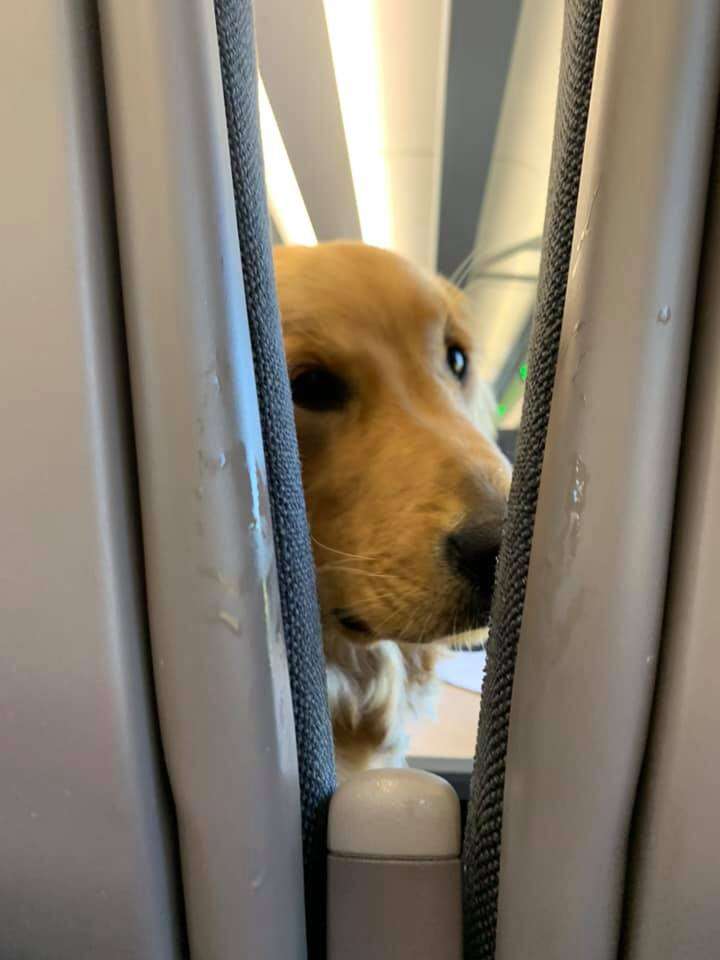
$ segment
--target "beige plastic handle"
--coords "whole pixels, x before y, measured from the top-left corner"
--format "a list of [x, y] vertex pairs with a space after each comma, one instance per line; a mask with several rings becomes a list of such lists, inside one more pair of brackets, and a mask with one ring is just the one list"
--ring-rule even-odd
[[405, 769], [367, 771], [345, 782], [331, 802], [328, 838], [328, 960], [390, 960], [419, 960], [460, 960], [462, 949], [461, 921], [460, 806], [457, 794], [445, 780], [423, 771]]

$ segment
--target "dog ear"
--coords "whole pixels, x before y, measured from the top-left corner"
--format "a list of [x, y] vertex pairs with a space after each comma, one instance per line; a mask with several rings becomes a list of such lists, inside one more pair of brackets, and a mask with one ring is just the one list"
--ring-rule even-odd
[[440, 274], [436, 274], [435, 279], [442, 295], [450, 310], [461, 320], [469, 323], [472, 319], [472, 315], [471, 304], [465, 293], [453, 282]]

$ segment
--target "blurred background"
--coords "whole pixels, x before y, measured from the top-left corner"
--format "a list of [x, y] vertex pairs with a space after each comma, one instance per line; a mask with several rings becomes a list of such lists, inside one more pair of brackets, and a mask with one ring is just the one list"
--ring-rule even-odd
[[[481, 374], [495, 389], [500, 444], [512, 462], [527, 373], [527, 349], [535, 299], [549, 174], [562, 34], [564, 0], [255, 0], [260, 86], [261, 129], [274, 242], [308, 244], [337, 239], [358, 239], [397, 251], [422, 266], [439, 271], [463, 287], [471, 302], [476, 333], [481, 346]], [[441, 689], [436, 722], [420, 721], [411, 730], [410, 761], [447, 775], [466, 776], [471, 766], [485, 657], [474, 637], [475, 651], [458, 654], [439, 666]]]
[[522, 404], [528, 338], [534, 303], [549, 170], [562, 30], [563, 0], [255, 0], [260, 78], [261, 122], [268, 191], [275, 242], [308, 244], [336, 239], [358, 239], [398, 251], [417, 263], [454, 278], [470, 295], [482, 351], [482, 375], [495, 386], [501, 443], [511, 457]]

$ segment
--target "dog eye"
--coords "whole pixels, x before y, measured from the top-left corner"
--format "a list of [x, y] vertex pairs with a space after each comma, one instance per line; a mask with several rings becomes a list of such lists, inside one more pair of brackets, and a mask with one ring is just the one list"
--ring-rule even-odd
[[447, 346], [447, 351], [446, 355], [448, 367], [456, 378], [461, 382], [467, 373], [468, 359], [466, 352], [457, 344], [452, 343]]
[[340, 410], [347, 402], [349, 395], [349, 389], [347, 383], [341, 378], [324, 367], [312, 367], [300, 371], [291, 378], [291, 390], [294, 404], [305, 409], [319, 412]]

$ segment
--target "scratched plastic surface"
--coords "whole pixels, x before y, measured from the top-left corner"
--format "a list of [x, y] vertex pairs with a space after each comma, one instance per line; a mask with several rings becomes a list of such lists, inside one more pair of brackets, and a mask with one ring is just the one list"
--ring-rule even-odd
[[616, 957], [626, 871], [625, 852], [642, 760], [662, 621], [686, 377], [717, 96], [720, 6], [697, 1], [680, 4], [604, 0], [561, 338], [514, 681], [504, 799], [497, 960], [580, 956], [592, 960]]
[[[110, 133], [114, 155], [140, 480], [150, 619], [163, 744], [178, 818], [184, 889], [191, 953], [200, 957], [300, 958], [305, 954], [299, 797], [292, 711], [281, 622], [266, 477], [244, 297], [213, 9], [210, 1], [179, 6], [170, 0], [149, 4], [112, 0], [102, 6], [101, 24], [108, 75]], [[148, 117], [176, 118], [165, 123], [147, 122]]]

